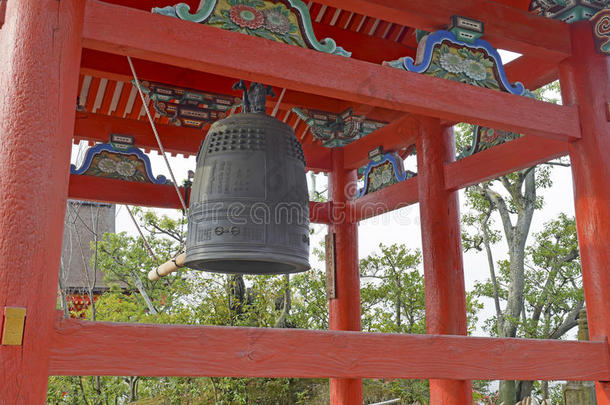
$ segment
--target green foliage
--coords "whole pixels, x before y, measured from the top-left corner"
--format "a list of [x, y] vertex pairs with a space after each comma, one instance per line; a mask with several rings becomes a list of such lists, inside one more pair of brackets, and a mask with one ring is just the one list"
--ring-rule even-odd
[[[328, 306], [325, 289], [326, 283], [325, 272], [317, 269], [294, 275], [265, 276], [227, 275], [181, 270], [155, 282], [147, 280], [147, 273], [161, 263], [171, 259], [184, 247], [185, 220], [159, 216], [156, 212], [133, 209], [147, 240], [122, 233], [104, 235], [98, 243], [98, 265], [105, 274], [105, 283], [111, 286], [109, 291], [99, 296], [95, 304], [95, 321], [203, 325], [219, 325], [328, 329]], [[239, 378], [50, 377], [47, 403], [54, 404], [234, 404], [300, 404], [315, 405], [328, 403], [329, 387], [327, 379], [261, 379]], [[362, 286], [363, 330], [378, 332], [425, 333], [425, 302], [423, 278], [420, 272], [421, 252], [408, 250], [404, 245], [379, 246], [379, 252], [361, 260]], [[418, 400], [425, 404], [428, 400], [428, 382], [418, 380], [365, 380], [364, 391], [368, 403], [399, 397], [410, 403]], [[480, 305], [469, 297], [469, 315], [473, 316]], [[323, 262], [324, 252], [318, 247], [313, 253]], [[94, 319], [93, 307], [86, 312], [87, 319]]]

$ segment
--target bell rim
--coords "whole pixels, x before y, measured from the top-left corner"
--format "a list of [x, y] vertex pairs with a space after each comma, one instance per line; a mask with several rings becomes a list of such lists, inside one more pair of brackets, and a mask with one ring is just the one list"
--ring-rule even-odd
[[[268, 275], [301, 273], [311, 269], [309, 260], [295, 255], [280, 253], [273, 253], [273, 259], [269, 258], [272, 254], [268, 252], [211, 252], [206, 254], [189, 252], [187, 251], [185, 266], [193, 270], [204, 271], [212, 273], [233, 274]], [[195, 263], [200, 264], [218, 262], [225, 262], [227, 261], [260, 262], [279, 263], [291, 266], [292, 268], [286, 271], [247, 272], [218, 270], [200, 267], [190, 267]], [[217, 258], [222, 253], [222, 259]], [[197, 258], [192, 257], [197, 254]]]

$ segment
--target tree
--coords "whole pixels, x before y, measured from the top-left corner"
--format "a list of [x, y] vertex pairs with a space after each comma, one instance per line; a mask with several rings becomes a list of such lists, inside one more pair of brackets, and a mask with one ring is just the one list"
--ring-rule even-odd
[[[484, 250], [487, 256], [490, 275], [490, 290], [486, 291], [494, 301], [496, 313], [493, 330], [494, 334], [501, 337], [517, 337], [520, 321], [525, 314], [526, 272], [526, 247], [534, 212], [543, 206], [543, 200], [538, 194], [539, 189], [551, 187], [550, 168], [554, 165], [569, 166], [563, 161], [554, 161], [515, 172], [490, 181], [469, 187], [466, 191], [466, 201], [470, 211], [462, 220], [465, 230], [462, 237], [465, 249]], [[514, 405], [517, 400], [529, 395], [532, 385], [521, 384], [518, 388], [515, 381], [500, 381], [500, 398], [507, 405]], [[499, 269], [493, 258], [491, 246], [502, 239], [501, 234], [506, 241], [509, 260], [498, 263]], [[547, 94], [556, 94], [558, 87], [557, 82], [536, 91], [537, 98], [556, 103], [557, 99], [549, 98]], [[458, 142], [463, 149], [469, 135], [467, 127], [461, 125], [458, 129]], [[494, 226], [498, 218], [501, 225], [502, 233]]]

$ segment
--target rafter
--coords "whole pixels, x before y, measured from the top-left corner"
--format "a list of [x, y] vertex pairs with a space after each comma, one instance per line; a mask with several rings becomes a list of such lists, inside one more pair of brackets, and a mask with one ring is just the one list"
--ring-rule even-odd
[[[468, 85], [444, 80], [305, 49], [196, 24], [190, 24], [170, 18], [88, 0], [85, 19], [84, 47], [121, 54], [211, 73], [254, 80], [289, 89], [366, 104], [450, 120], [464, 121], [511, 131], [567, 139], [580, 137], [577, 107], [560, 106]], [[207, 44], [205, 48], [194, 48], [184, 41], [183, 37], [198, 38]]]
[[524, 54], [530, 54], [556, 63], [571, 54], [571, 48], [568, 24], [534, 15], [494, 1], [484, 0], [378, 0], [317, 0], [318, 3], [324, 4], [410, 27], [433, 31], [446, 27], [452, 15], [458, 15], [475, 18], [485, 23], [485, 38], [497, 47]]

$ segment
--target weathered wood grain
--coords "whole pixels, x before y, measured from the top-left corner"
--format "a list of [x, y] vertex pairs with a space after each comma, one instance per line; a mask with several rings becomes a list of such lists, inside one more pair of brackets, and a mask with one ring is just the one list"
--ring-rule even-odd
[[454, 336], [385, 334], [335, 331], [313, 331], [290, 329], [233, 328], [229, 327], [95, 323], [68, 319], [57, 320], [52, 334], [50, 373], [57, 375], [231, 376], [264, 377], [346, 377], [497, 379], [610, 380], [608, 346], [606, 342], [590, 342], [487, 338]]

